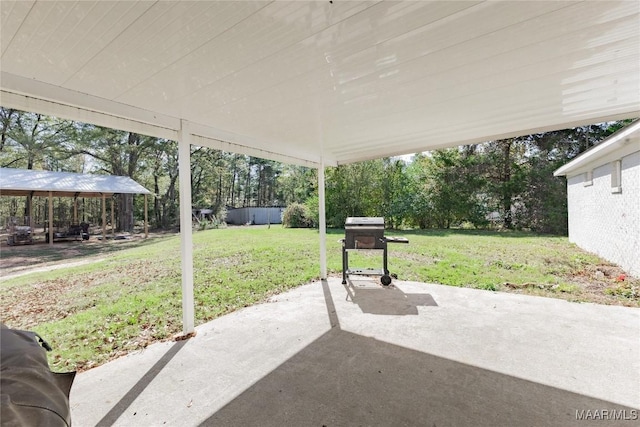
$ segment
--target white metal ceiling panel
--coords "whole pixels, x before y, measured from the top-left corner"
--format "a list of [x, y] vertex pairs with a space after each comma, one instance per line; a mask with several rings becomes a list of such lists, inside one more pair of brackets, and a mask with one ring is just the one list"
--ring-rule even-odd
[[0, 53], [4, 54], [4, 53], [7, 48], [14, 40], [16, 34], [22, 25], [25, 18], [29, 13], [32, 7], [34, 2], [24, 1], [22, 2], [5, 2], [0, 9], [0, 25], [2, 29], [0, 41]]
[[426, 150], [640, 115], [640, 2], [620, 0], [586, 1], [342, 1], [160, 1], [4, 1], [0, 2], [2, 56], [0, 65], [3, 106], [57, 109], [60, 115], [78, 119], [95, 118], [102, 124], [133, 120], [130, 128], [165, 137], [177, 133], [183, 120], [199, 131], [197, 142], [228, 146], [281, 159], [298, 159], [300, 163], [341, 163]]

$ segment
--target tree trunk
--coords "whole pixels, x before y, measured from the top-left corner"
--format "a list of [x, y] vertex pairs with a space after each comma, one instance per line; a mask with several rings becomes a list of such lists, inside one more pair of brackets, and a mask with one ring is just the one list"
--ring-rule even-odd
[[231, 195], [230, 199], [232, 207], [236, 207], [236, 199], [235, 201], [236, 195], [236, 190], [237, 168], [237, 162], [238, 160], [237, 155], [234, 155], [233, 160], [233, 170], [232, 174], [231, 191]]
[[163, 204], [164, 207], [163, 212], [163, 216], [162, 223], [164, 228], [168, 227], [170, 223], [174, 218], [178, 219], [178, 215], [176, 215], [178, 204], [176, 198], [176, 193], [175, 189], [178, 176], [178, 173], [172, 173], [170, 183], [165, 197], [164, 198], [165, 202]]
[[133, 194], [120, 194], [118, 200], [118, 217], [120, 222], [118, 227], [117, 227], [119, 231], [132, 232], [134, 227], [133, 202]]
[[154, 198], [154, 216], [156, 225], [161, 225], [162, 221], [160, 209], [160, 200], [159, 193], [160, 195], [159, 184], [159, 176], [154, 172], [154, 195], [156, 195]]
[[244, 192], [244, 199], [243, 206], [250, 206], [251, 182], [251, 170], [252, 164], [251, 160], [250, 160], [248, 165], [246, 178], [246, 182]]
[[502, 199], [503, 219], [504, 227], [510, 230], [513, 226], [511, 210], [512, 198], [512, 193], [510, 179], [511, 181], [511, 150], [512, 140], [504, 140], [502, 150], [503, 156], [502, 185]]

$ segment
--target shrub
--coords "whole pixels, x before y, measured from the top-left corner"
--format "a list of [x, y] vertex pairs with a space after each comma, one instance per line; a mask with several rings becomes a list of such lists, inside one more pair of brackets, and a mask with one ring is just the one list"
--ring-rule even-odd
[[309, 219], [310, 223], [309, 227], [317, 227], [319, 223], [319, 200], [317, 195], [313, 195], [307, 199], [304, 203], [308, 212], [307, 218]]
[[283, 226], [291, 228], [308, 228], [312, 226], [312, 221], [310, 218], [310, 214], [309, 210], [305, 205], [297, 203], [293, 203], [288, 206], [284, 212], [283, 217]]

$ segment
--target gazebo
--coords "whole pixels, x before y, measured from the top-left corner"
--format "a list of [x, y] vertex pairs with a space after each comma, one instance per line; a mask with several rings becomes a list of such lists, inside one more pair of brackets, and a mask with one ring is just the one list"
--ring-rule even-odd
[[[53, 214], [53, 197], [73, 197], [74, 221], [77, 222], [77, 197], [102, 198], [102, 240], [106, 239], [106, 199], [116, 194], [144, 194], [144, 229], [145, 237], [148, 237], [148, 196], [151, 192], [129, 177], [106, 175], [87, 174], [4, 168], [0, 168], [0, 196], [24, 196], [30, 199], [34, 196], [48, 197], [48, 218], [49, 222], [48, 233], [48, 242], [52, 245], [54, 241]], [[113, 206], [111, 206], [111, 223], [114, 224], [113, 211]], [[33, 216], [30, 211], [29, 216], [33, 229]], [[28, 208], [32, 209], [31, 201]]]

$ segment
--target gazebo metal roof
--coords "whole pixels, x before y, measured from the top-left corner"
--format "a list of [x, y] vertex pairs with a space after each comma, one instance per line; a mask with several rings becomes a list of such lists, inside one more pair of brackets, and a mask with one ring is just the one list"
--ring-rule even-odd
[[152, 194], [148, 190], [129, 177], [106, 175], [86, 174], [5, 168], [0, 168], [0, 195], [5, 196], [48, 196], [50, 191], [53, 196], [70, 197], [78, 196], [87, 197], [99, 197], [125, 193], [132, 194]]

